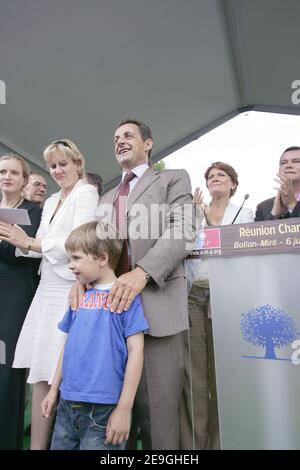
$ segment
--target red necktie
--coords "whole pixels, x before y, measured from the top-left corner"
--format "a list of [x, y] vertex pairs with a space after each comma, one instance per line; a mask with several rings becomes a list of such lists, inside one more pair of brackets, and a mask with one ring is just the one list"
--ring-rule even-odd
[[129, 255], [127, 235], [126, 216], [126, 205], [130, 189], [130, 182], [137, 176], [132, 172], [126, 174], [122, 182], [117, 196], [113, 204], [114, 208], [115, 221], [116, 225], [121, 237], [124, 238], [122, 251], [118, 265], [116, 269], [116, 275], [119, 276], [131, 270], [131, 261]]

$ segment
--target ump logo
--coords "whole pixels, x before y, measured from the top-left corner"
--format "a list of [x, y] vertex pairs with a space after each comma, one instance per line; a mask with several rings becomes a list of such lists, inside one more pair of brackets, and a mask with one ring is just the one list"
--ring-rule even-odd
[[275, 308], [267, 304], [253, 309], [242, 315], [241, 330], [243, 337], [247, 342], [259, 347], [264, 348], [265, 354], [264, 356], [241, 356], [245, 358], [267, 359], [292, 361], [290, 358], [280, 358], [276, 357], [275, 350], [291, 344], [299, 335], [296, 325], [292, 317], [279, 308]]
[[203, 240], [204, 244], [203, 245], [203, 249], [211, 249], [220, 248], [221, 246], [221, 240], [220, 229], [218, 228], [208, 228], [210, 229], [205, 228], [204, 231], [204, 236]]

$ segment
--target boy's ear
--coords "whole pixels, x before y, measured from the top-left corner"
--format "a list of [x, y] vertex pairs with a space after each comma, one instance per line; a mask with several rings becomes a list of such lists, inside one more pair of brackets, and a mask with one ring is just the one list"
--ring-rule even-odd
[[107, 263], [108, 265], [108, 258], [109, 260], [107, 252], [101, 252], [98, 258], [99, 265], [100, 267], [104, 267]]

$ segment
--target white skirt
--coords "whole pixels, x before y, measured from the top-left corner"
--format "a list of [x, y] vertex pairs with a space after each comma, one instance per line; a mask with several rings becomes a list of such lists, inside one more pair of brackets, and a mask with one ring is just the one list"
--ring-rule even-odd
[[54, 272], [51, 264], [43, 260], [42, 269], [41, 280], [26, 317], [17, 343], [13, 365], [14, 368], [30, 368], [28, 383], [36, 383], [42, 381], [47, 381], [50, 385], [53, 380], [61, 349], [64, 344], [67, 335], [58, 329], [58, 323], [61, 321], [68, 306], [68, 296], [74, 281], [63, 279]]

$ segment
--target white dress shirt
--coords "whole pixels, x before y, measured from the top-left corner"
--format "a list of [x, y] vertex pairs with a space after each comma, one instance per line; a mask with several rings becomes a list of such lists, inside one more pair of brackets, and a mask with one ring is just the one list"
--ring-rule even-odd
[[[148, 163], [144, 163], [140, 165], [139, 165], [132, 170], [130, 171], [136, 175], [136, 176], [137, 177], [130, 181], [129, 186], [130, 184], [130, 189], [129, 194], [130, 194], [132, 190], [142, 176], [149, 167]], [[123, 172], [122, 177], [122, 182], [123, 182], [125, 175], [129, 172]]]

